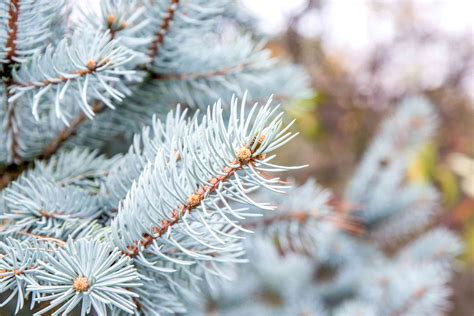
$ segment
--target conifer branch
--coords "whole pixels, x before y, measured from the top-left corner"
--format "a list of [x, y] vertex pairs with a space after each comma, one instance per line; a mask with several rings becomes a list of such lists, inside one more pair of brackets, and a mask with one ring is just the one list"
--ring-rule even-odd
[[6, 134], [9, 139], [8, 143], [10, 144], [9, 148], [10, 152], [10, 158], [13, 163], [18, 164], [21, 162], [21, 157], [19, 153], [19, 142], [18, 138], [19, 130], [18, 124], [15, 112], [15, 101], [9, 101], [9, 99], [12, 95], [10, 91], [13, 84], [12, 83], [13, 79], [9, 71], [9, 77], [4, 78], [5, 89], [7, 94], [6, 103], [7, 120], [6, 125]]
[[[59, 150], [72, 136], [76, 135], [77, 131], [83, 123], [89, 119], [82, 111], [77, 117], [72, 120], [72, 122], [61, 131], [56, 138], [52, 139], [43, 152], [38, 158], [41, 160], [47, 160]], [[116, 16], [110, 14], [107, 18], [107, 30], [110, 35], [110, 41], [114, 40], [119, 32], [127, 28], [126, 22], [122, 21], [116, 27], [117, 20]], [[106, 109], [106, 105], [101, 100], [96, 100], [91, 108], [94, 115], [102, 112]], [[76, 73], [82, 76], [91, 73], [97, 69], [97, 62], [91, 60], [87, 70], [82, 70]], [[63, 77], [65, 81], [67, 79]]]
[[20, 7], [19, 2], [22, 0], [11, 0], [9, 6], [8, 17], [8, 26], [9, 30], [7, 39], [6, 44], [8, 51], [6, 55], [7, 64], [13, 63], [13, 59], [16, 54], [16, 40], [18, 28], [18, 19], [20, 12]]
[[[166, 127], [172, 129], [170, 134], [165, 130], [160, 130], [158, 137], [168, 141], [161, 147], [152, 146], [159, 149], [155, 157], [144, 156], [137, 161], [144, 160], [146, 165], [137, 176], [133, 166], [124, 177], [133, 181], [127, 196], [121, 201], [117, 215], [111, 225], [113, 242], [127, 255], [134, 258], [140, 266], [151, 267], [158, 271], [180, 271], [187, 265], [195, 263], [197, 275], [215, 274], [221, 275], [217, 263], [226, 264], [241, 261], [241, 249], [238, 232], [248, 232], [238, 222], [248, 216], [246, 205], [251, 205], [261, 209], [273, 209], [269, 204], [256, 202], [247, 194], [260, 186], [280, 193], [287, 186], [276, 178], [270, 178], [266, 173], [275, 170], [284, 171], [292, 168], [278, 166], [268, 163], [274, 156], [266, 157], [269, 153], [292, 139], [296, 135], [288, 131], [289, 127], [282, 127], [281, 114], [271, 107], [270, 99], [264, 107], [253, 106], [246, 115], [244, 99], [239, 106], [235, 97], [231, 103], [230, 123], [226, 128], [220, 103], [209, 108], [202, 122], [198, 124], [197, 117], [181, 126], [171, 125], [172, 121], [167, 121]], [[125, 182], [120, 181], [115, 184], [120, 192]], [[232, 207], [231, 202], [241, 203], [242, 207]], [[165, 258], [164, 262], [156, 261], [150, 258]], [[144, 209], [148, 210], [138, 216], [133, 215]], [[176, 193], [171, 192], [169, 188], [176, 188]], [[175, 128], [179, 128], [179, 133], [172, 132]]]
[[[88, 120], [87, 116], [81, 112], [74, 120], [59, 133], [57, 137], [52, 140], [47, 146], [43, 153], [39, 157], [40, 160], [46, 160], [52, 157], [69, 139], [75, 135], [82, 124]], [[92, 110], [94, 114], [98, 114], [104, 111], [106, 107], [102, 102], [96, 101], [93, 106]]]
[[253, 148], [253, 143], [248, 147], [241, 147], [238, 151], [238, 158], [229, 164], [237, 167], [226, 167], [220, 176], [213, 178], [208, 181], [211, 185], [202, 187], [200, 188], [189, 196], [186, 204], [181, 205], [178, 209], [173, 210], [169, 216], [170, 220], [162, 220], [161, 225], [153, 227], [151, 229], [152, 234], [144, 234], [142, 239], [127, 247], [128, 251], [124, 254], [131, 257], [135, 257], [142, 251], [152, 244], [154, 240], [161, 237], [175, 225], [179, 223], [182, 218], [187, 214], [191, 212], [200, 206], [202, 201], [212, 193], [213, 193], [223, 184], [227, 181], [237, 172], [255, 164], [259, 159], [256, 157], [252, 157], [255, 153], [249, 148]]
[[160, 49], [160, 46], [164, 43], [165, 37], [168, 32], [174, 18], [176, 10], [177, 10], [180, 4], [180, 0], [170, 0], [170, 4], [165, 13], [162, 21], [159, 28], [156, 32], [153, 40], [148, 50], [148, 56], [150, 59], [150, 65], [153, 65], [155, 57], [156, 57]]
[[15, 63], [13, 59], [16, 54], [16, 46], [18, 26], [18, 18], [20, 14], [20, 9], [19, 0], [11, 0], [9, 5], [8, 16], [8, 33], [6, 43], [5, 45], [7, 50], [3, 67], [3, 81], [5, 85], [5, 90], [7, 94], [6, 103], [7, 120], [6, 127], [6, 131], [7, 137], [9, 137], [11, 161], [17, 163], [20, 161], [20, 156], [18, 152], [18, 128], [15, 115], [15, 106], [14, 102], [10, 102], [8, 101], [11, 95], [10, 90], [13, 84], [12, 69], [12, 64]]
[[230, 67], [226, 67], [219, 70], [215, 70], [207, 72], [186, 73], [166, 74], [152, 73], [152, 80], [163, 81], [176, 81], [208, 79], [214, 77], [224, 76], [244, 71], [252, 67], [253, 63], [243, 63], [238, 65]]
[[297, 223], [303, 226], [308, 223], [308, 221], [312, 220], [331, 223], [342, 230], [355, 235], [362, 235], [365, 231], [361, 224], [356, 221], [352, 220], [347, 216], [338, 213], [330, 214], [316, 214], [306, 211], [296, 211], [288, 212], [290, 211], [279, 210], [277, 215], [265, 217], [260, 220], [252, 221], [244, 224], [244, 227], [252, 229], [259, 228], [264, 229], [274, 225], [279, 225], [291, 222]]

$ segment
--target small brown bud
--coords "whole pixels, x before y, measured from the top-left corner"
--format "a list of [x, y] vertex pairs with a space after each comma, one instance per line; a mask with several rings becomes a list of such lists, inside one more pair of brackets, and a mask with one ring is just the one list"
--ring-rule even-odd
[[121, 22], [119, 26], [119, 30], [121, 30], [125, 29], [128, 25], [124, 20], [123, 22]]
[[86, 292], [89, 288], [89, 282], [87, 278], [82, 276], [80, 276], [75, 279], [73, 283], [73, 289], [77, 292]]
[[116, 17], [113, 15], [109, 15], [107, 18], [107, 23], [110, 28], [115, 22], [116, 20]]
[[90, 59], [89, 59], [86, 64], [87, 68], [91, 71], [92, 71], [96, 69], [96, 62], [94, 60]]
[[243, 147], [238, 150], [237, 155], [238, 158], [241, 163], [245, 163], [249, 162], [252, 156], [252, 153], [250, 149], [246, 147]]
[[202, 197], [200, 195], [196, 194], [191, 194], [188, 198], [187, 202], [189, 207], [194, 207], [200, 204]]

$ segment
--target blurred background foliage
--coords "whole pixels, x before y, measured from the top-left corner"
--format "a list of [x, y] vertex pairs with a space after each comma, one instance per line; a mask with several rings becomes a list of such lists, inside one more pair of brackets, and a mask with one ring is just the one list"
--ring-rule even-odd
[[340, 193], [383, 117], [389, 115], [397, 101], [408, 95], [424, 95], [436, 105], [442, 120], [436, 141], [424, 147], [413, 160], [407, 175], [408, 182], [434, 183], [442, 193], [445, 212], [439, 219], [442, 224], [458, 231], [465, 241], [464, 253], [460, 258], [458, 276], [454, 282], [454, 309], [451, 315], [472, 315], [474, 291], [474, 17], [474, 1], [442, 0], [426, 1], [420, 0], [380, 1], [358, 0], [353, 1], [319, 0], [275, 1], [270, 9], [265, 1], [249, 0], [243, 2], [248, 8], [261, 32], [272, 37], [268, 45], [275, 55], [300, 63], [310, 73], [315, 93], [311, 97], [292, 104], [287, 112], [298, 121], [296, 128], [302, 135], [281, 156], [281, 160], [295, 164], [311, 164], [294, 175], [299, 182], [313, 175], [322, 184]]

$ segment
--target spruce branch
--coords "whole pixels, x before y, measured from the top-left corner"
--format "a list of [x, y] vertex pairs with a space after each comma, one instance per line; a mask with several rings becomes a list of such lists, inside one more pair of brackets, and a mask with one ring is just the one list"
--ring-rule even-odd
[[12, 85], [13, 80], [11, 72], [11, 64], [14, 63], [13, 59], [16, 54], [16, 40], [18, 24], [17, 23], [20, 8], [19, 5], [19, 0], [12, 0], [9, 5], [8, 14], [8, 36], [5, 44], [6, 48], [6, 54], [3, 61], [4, 65], [3, 68], [6, 69], [2, 75], [4, 76], [3, 82], [5, 86], [5, 91], [7, 91], [7, 100], [6, 104], [7, 110], [7, 119], [6, 130], [8, 137], [11, 161], [18, 162], [20, 158], [17, 150], [18, 144], [17, 136], [18, 132], [18, 128], [15, 116], [14, 103], [7, 102], [11, 95], [9, 91]]
[[30, 233], [58, 238], [63, 238], [79, 227], [87, 225], [100, 215], [101, 211], [96, 197], [88, 195], [86, 192], [70, 187], [61, 187], [40, 177], [22, 177], [5, 190], [4, 199], [6, 203], [6, 208], [0, 218], [7, 221], [7, 224], [1, 233], [6, 234], [25, 231]]
[[94, 112], [89, 103], [91, 98], [99, 100], [109, 107], [114, 108], [111, 99], [121, 101], [125, 96], [123, 89], [118, 89], [111, 84], [119, 81], [119, 76], [132, 75], [133, 71], [121, 67], [130, 61], [133, 57], [133, 52], [119, 46], [115, 40], [110, 40], [110, 33], [96, 33], [76, 34], [71, 41], [67, 39], [62, 40], [56, 48], [49, 46], [44, 53], [35, 55], [17, 71], [13, 72], [15, 83], [10, 90], [14, 95], [8, 100], [13, 101], [27, 93], [33, 93], [32, 113], [38, 120], [38, 110], [40, 99], [49, 92], [55, 105], [55, 114], [67, 124], [67, 119], [61, 110], [61, 104], [66, 93], [73, 94], [80, 100], [79, 106], [88, 118], [93, 118]]
[[92, 306], [99, 315], [106, 315], [109, 304], [129, 313], [133, 313], [136, 307], [132, 298], [139, 296], [130, 290], [142, 285], [139, 281], [139, 276], [128, 259], [120, 255], [117, 249], [111, 249], [108, 245], [93, 241], [81, 240], [73, 241], [69, 238], [66, 247], [60, 249], [53, 254], [46, 253], [44, 260], [37, 261], [42, 265], [42, 269], [37, 272], [36, 280], [27, 286], [27, 291], [32, 292], [42, 292], [43, 296], [35, 298], [35, 302], [49, 302], [48, 306], [35, 313], [35, 315], [41, 315], [60, 305], [51, 315], [67, 314], [71, 312], [75, 306], [81, 303], [82, 313], [90, 313]]
[[[238, 225], [238, 221], [251, 214], [245, 212], [245, 207], [233, 207], [229, 204], [231, 200], [243, 205], [249, 204], [266, 209], [272, 209], [267, 204], [256, 202], [246, 194], [258, 187], [279, 191], [286, 186], [277, 179], [269, 177], [267, 173], [275, 170], [282, 171], [288, 168], [274, 165], [269, 162], [274, 157], [266, 155], [290, 140], [296, 135], [288, 132], [288, 127], [282, 129], [281, 113], [277, 114], [269, 102], [258, 110], [256, 106], [252, 107], [248, 115], [244, 115], [245, 111], [245, 98], [239, 110], [235, 97], [231, 104], [230, 122], [227, 126], [224, 122], [222, 109], [219, 103], [208, 109], [207, 113], [199, 125], [196, 117], [185, 126], [188, 130], [170, 141], [171, 147], [158, 151], [156, 157], [147, 164], [125, 198], [120, 204], [117, 216], [112, 223], [113, 242], [128, 256], [135, 258], [136, 263], [160, 272], [180, 270], [182, 265], [187, 266], [194, 263], [202, 269], [205, 262], [239, 262], [241, 253], [238, 233], [247, 230]], [[206, 263], [208, 270], [218, 275], [223, 274]], [[162, 258], [157, 262], [153, 257]]]
[[[78, 116], [71, 121], [68, 126], [61, 130], [57, 137], [56, 137], [47, 145], [45, 149], [42, 153], [38, 158], [41, 160], [46, 160], [50, 159], [53, 155], [57, 153], [60, 148], [73, 136], [75, 136], [78, 130], [84, 122], [89, 119], [85, 113], [81, 112]], [[95, 101], [92, 107], [92, 111], [94, 115], [98, 114], [104, 111], [106, 108], [105, 104], [100, 101]]]
[[223, 77], [232, 74], [241, 72], [250, 68], [255, 64], [249, 63], [244, 63], [233, 66], [227, 67], [222, 69], [214, 70], [206, 72], [184, 73], [170, 74], [161, 74], [157, 73], [152, 74], [152, 79], [158, 81], [180, 81], [191, 80], [210, 79], [214, 77]]
[[[233, 93], [241, 97], [246, 90], [253, 100], [262, 100], [272, 92], [268, 90], [277, 91], [276, 98], [291, 95], [302, 97], [308, 95], [303, 82], [306, 77], [299, 68], [289, 67], [283, 62], [278, 62], [272, 58], [270, 51], [264, 48], [264, 43], [254, 43], [250, 35], [245, 34], [228, 42], [224, 42], [211, 38], [207, 39], [213, 44], [205, 52], [191, 48], [199, 46], [196, 38], [189, 39], [175, 50], [176, 57], [183, 62], [177, 63], [169, 63], [165, 61], [156, 64], [151, 75], [150, 89], [154, 89], [167, 99], [161, 101], [169, 104], [182, 103], [192, 107], [198, 107], [203, 104], [208, 104], [219, 97], [225, 99], [230, 98]], [[288, 77], [299, 78], [303, 81], [289, 81], [282, 79]]]
[[[0, 303], [0, 307], [4, 306], [16, 297], [17, 301], [15, 313], [23, 308], [25, 300], [29, 297], [33, 299], [37, 297], [37, 293], [28, 293], [26, 290], [28, 284], [33, 283], [37, 272], [40, 268], [38, 264], [38, 260], [44, 257], [46, 252], [50, 251], [55, 248], [51, 244], [36, 240], [30, 240], [20, 241], [12, 238], [8, 238], [0, 243], [0, 293], [10, 292], [4, 301]], [[34, 303], [33, 301], [30, 306], [33, 307]]]
[[[117, 35], [122, 36], [125, 30], [130, 32], [125, 36], [134, 38], [135, 44], [137, 34], [147, 22], [146, 20], [137, 24], [137, 21], [143, 17], [143, 8], [136, 9], [132, 6], [137, 5], [132, 2], [117, 2], [113, 3], [108, 1], [103, 1], [101, 8], [101, 16], [98, 17], [95, 13], [84, 13], [84, 21], [96, 26], [96, 28], [102, 29], [104, 33], [110, 33], [110, 41], [116, 40]], [[82, 112], [70, 122], [69, 125], [64, 127], [60, 132], [46, 147], [44, 151], [39, 157], [39, 159], [48, 159], [54, 155], [69, 139], [75, 135], [84, 122], [88, 120], [87, 114]], [[95, 100], [91, 109], [94, 115], [101, 113], [107, 108], [105, 103], [100, 100]], [[131, 10], [135, 10], [134, 14], [128, 15]], [[130, 45], [130, 48], [135, 48], [135, 45]]]
[[[101, 7], [101, 16], [97, 17], [95, 13], [85, 13], [84, 16], [86, 21], [92, 22], [93, 25], [99, 21], [98, 27], [104, 29], [104, 32], [110, 34], [110, 41], [114, 41], [118, 34], [128, 29], [132, 29], [131, 33], [124, 35], [129, 38], [134, 38], [131, 48], [137, 49], [136, 45], [137, 41], [135, 37], [147, 23], [147, 20], [139, 22], [138, 20], [143, 14], [143, 8], [139, 8], [136, 13], [129, 16], [122, 16], [135, 9], [132, 3], [121, 2], [112, 3], [106, 0]], [[52, 140], [41, 155], [39, 159], [47, 159], [59, 150], [71, 137], [75, 135], [78, 129], [86, 122], [89, 117], [86, 112], [82, 112]], [[177, 4], [171, 4], [159, 29], [156, 33], [155, 39], [149, 46], [148, 51], [150, 55], [153, 52], [153, 57], [158, 53], [159, 45], [162, 44], [179, 1], [172, 0]], [[100, 99], [95, 101], [91, 111], [92, 116], [101, 113], [106, 109], [106, 104]], [[147, 42], [146, 38], [143, 40], [138, 40], [139, 45]], [[149, 62], [154, 62], [151, 57]]]
[[150, 66], [152, 66], [159, 51], [159, 50], [165, 39], [166, 34], [169, 32], [169, 29], [175, 16], [175, 13], [178, 8], [180, 4], [180, 0], [171, 0], [168, 6], [163, 15], [163, 17], [158, 30], [155, 33], [153, 40], [149, 46], [147, 54], [150, 59]]
[[9, 28], [8, 36], [6, 42], [7, 52], [5, 58], [7, 64], [11, 64], [16, 54], [16, 39], [18, 30], [18, 26], [17, 22], [18, 20], [20, 7], [19, 4], [20, 0], [11, 0], [9, 5], [8, 14], [8, 30]]

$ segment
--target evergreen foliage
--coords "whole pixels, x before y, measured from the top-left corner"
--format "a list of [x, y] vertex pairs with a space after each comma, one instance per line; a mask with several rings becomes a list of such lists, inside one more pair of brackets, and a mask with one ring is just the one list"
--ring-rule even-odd
[[455, 256], [460, 253], [460, 242], [454, 234], [447, 229], [431, 225], [439, 208], [436, 190], [428, 185], [415, 187], [406, 180], [407, 167], [419, 148], [433, 137], [437, 122], [433, 107], [424, 99], [412, 98], [404, 101], [393, 115], [387, 118], [349, 183], [342, 203], [312, 180], [289, 190], [287, 196], [265, 192], [257, 193], [258, 197], [272, 200], [278, 206], [276, 211], [264, 211], [263, 220], [250, 220], [243, 226], [255, 228], [255, 235], [245, 241], [250, 264], [237, 267], [238, 282], [220, 283], [216, 288], [207, 288], [201, 296], [189, 298], [191, 315], [214, 312], [220, 315], [245, 315], [249, 314], [268, 315], [441, 315], [449, 309], [451, 292], [449, 286]]
[[[449, 280], [453, 258], [460, 249], [456, 237], [443, 228], [424, 229], [436, 217], [437, 195], [435, 188], [406, 183], [405, 172], [413, 154], [436, 130], [436, 116], [431, 106], [422, 99], [409, 99], [384, 125], [347, 188], [344, 200], [351, 208], [340, 210], [330, 192], [310, 181], [300, 187], [279, 178], [283, 172], [300, 167], [280, 166], [273, 161], [276, 150], [296, 137], [279, 106], [271, 101], [303, 97], [308, 93], [308, 77], [297, 67], [274, 59], [250, 30], [253, 23], [231, 0], [101, 0], [99, 10], [83, 10], [72, 20], [75, 10], [69, 1], [0, 0], [0, 101], [0, 168], [15, 172], [0, 197], [0, 307], [12, 314], [29, 311], [35, 315], [93, 314], [101, 315], [138, 315], [197, 314], [218, 310], [230, 315], [254, 314], [375, 315], [434, 315], [448, 308]], [[128, 152], [109, 157], [100, 154], [104, 146], [119, 139], [131, 143]], [[240, 282], [226, 284], [238, 273]], [[407, 238], [417, 234], [415, 241], [406, 244]], [[397, 251], [388, 254], [387, 247], [395, 247]]]

